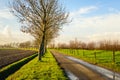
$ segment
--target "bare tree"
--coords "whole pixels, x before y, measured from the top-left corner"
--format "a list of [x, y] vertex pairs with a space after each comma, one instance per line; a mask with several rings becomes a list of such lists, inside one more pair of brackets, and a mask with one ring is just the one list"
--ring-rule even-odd
[[30, 48], [31, 44], [31, 42], [29, 41], [25, 41], [27, 42], [23, 42], [19, 44], [19, 47], [22, 48]]
[[26, 33], [30, 33], [39, 43], [39, 60], [41, 60], [41, 56], [45, 53], [45, 47], [48, 43], [47, 42], [54, 38], [54, 36], [55, 38], [57, 33], [58, 35], [58, 32], [61, 28], [62, 25], [66, 23], [67, 23], [68, 13], [66, 13], [64, 7], [61, 6], [63, 5], [60, 5], [58, 0], [13, 0], [10, 4], [12, 8], [11, 10], [14, 15], [18, 17], [19, 20], [22, 24], [21, 31]]
[[73, 49], [80, 49], [81, 45], [81, 42], [77, 40], [77, 38], [75, 38], [75, 39], [70, 41], [69, 43], [69, 47]]
[[57, 46], [58, 49], [66, 49], [70, 48], [69, 45], [68, 45], [65, 43], [58, 43]]
[[94, 50], [96, 48], [95, 43], [96, 42], [90, 42], [87, 44], [87, 48], [90, 50]]

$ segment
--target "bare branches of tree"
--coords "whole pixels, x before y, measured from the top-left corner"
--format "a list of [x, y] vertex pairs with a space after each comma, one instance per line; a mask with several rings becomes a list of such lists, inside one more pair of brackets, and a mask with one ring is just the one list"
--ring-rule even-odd
[[41, 60], [41, 54], [42, 56], [45, 52], [45, 47], [49, 41], [58, 35], [59, 30], [60, 30], [62, 25], [66, 23], [67, 23], [68, 13], [66, 13], [64, 7], [60, 5], [58, 0], [15, 0], [10, 3], [10, 4], [12, 8], [11, 7], [11, 11], [16, 17], [17, 15], [18, 20], [22, 23], [21, 31], [27, 33], [31, 34], [39, 43], [40, 46], [39, 51], [39, 60]]

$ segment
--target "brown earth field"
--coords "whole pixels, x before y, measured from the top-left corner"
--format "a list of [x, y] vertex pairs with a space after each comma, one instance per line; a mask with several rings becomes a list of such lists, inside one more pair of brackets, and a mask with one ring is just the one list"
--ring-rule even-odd
[[30, 56], [36, 53], [36, 51], [27, 50], [13, 49], [0, 49], [0, 68], [1, 68], [10, 64], [17, 61], [29, 56]]

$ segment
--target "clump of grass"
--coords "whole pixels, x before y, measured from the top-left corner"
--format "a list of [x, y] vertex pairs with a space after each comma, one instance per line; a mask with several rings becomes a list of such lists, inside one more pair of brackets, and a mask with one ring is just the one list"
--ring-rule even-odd
[[37, 57], [25, 65], [19, 70], [12, 75], [11, 75], [5, 80], [66, 80], [67, 78], [64, 74], [63, 72], [57, 64], [56, 60], [55, 60], [52, 55], [48, 50], [48, 54], [47, 52], [46, 54], [42, 59], [42, 61], [38, 61], [38, 58]]

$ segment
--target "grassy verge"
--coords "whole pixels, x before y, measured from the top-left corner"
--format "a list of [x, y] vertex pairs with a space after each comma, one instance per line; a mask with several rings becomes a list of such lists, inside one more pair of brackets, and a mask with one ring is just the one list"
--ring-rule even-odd
[[37, 57], [25, 65], [19, 70], [12, 75], [11, 75], [5, 80], [65, 80], [67, 79], [64, 74], [63, 72], [57, 64], [56, 60], [55, 60], [50, 52], [48, 52], [42, 59], [42, 61], [38, 61], [38, 58]]
[[114, 61], [115, 59], [115, 63], [113, 60], [113, 52], [112, 51], [98, 50], [82, 50], [76, 49], [78, 50], [72, 49], [59, 49], [57, 50], [61, 52], [61, 53], [69, 55], [83, 60], [93, 64], [97, 64], [96, 65], [104, 67], [112, 70], [120, 73], [120, 51], [116, 51], [115, 54], [114, 58], [115, 57]]
[[28, 57], [16, 62], [5, 67], [1, 69], [0, 70], [0, 80], [3, 80], [11, 74], [18, 70], [20, 68], [25, 64], [29, 62], [31, 60], [37, 56], [37, 54], [35, 54], [33, 55]]

